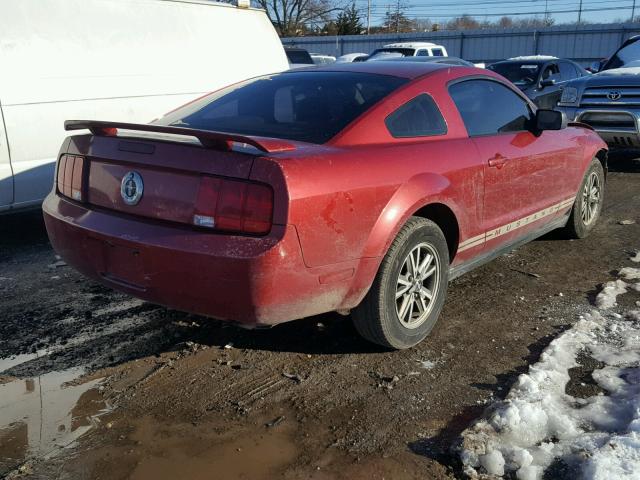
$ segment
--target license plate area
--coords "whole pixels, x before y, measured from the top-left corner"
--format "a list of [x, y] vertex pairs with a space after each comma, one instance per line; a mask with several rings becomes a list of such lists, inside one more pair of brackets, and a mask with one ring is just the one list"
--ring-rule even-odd
[[141, 290], [146, 290], [146, 279], [143, 254], [140, 250], [109, 242], [103, 242], [103, 247], [104, 269], [102, 275], [108, 280], [126, 287]]

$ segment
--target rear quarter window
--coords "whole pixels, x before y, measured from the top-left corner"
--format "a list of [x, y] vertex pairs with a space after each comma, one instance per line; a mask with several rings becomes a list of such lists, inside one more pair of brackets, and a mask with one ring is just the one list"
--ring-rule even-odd
[[290, 64], [306, 64], [313, 65], [314, 63], [312, 58], [308, 52], [304, 50], [285, 50], [288, 60]]
[[429, 94], [421, 94], [400, 107], [385, 119], [385, 123], [392, 136], [396, 138], [421, 137], [447, 134], [447, 129], [445, 121], [439, 109]]

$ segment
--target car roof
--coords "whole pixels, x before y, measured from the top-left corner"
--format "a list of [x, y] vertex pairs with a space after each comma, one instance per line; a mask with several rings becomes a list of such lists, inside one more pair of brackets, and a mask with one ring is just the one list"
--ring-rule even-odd
[[496, 62], [490, 65], [491, 66], [495, 65], [514, 64], [542, 65], [552, 62], [562, 61], [570, 63], [584, 70], [584, 67], [572, 60], [568, 59], [554, 57], [548, 58], [542, 58], [534, 59], [532, 56], [530, 60], [526, 60], [526, 56], [521, 58], [514, 58], [506, 60]]
[[546, 61], [555, 60], [559, 60], [559, 58], [555, 56], [547, 55], [526, 55], [522, 56], [518, 56], [509, 58], [506, 60], [524, 61], [541, 60]]
[[505, 60], [496, 62], [490, 65], [518, 64], [541, 65], [545, 64], [551, 61], [552, 60], [544, 60], [539, 59], [535, 60]]
[[383, 48], [410, 48], [431, 47], [438, 47], [442, 46], [434, 43], [428, 42], [398, 42], [396, 43], [386, 44]]
[[423, 75], [439, 70], [450, 68], [452, 65], [448, 64], [428, 62], [403, 62], [381, 61], [341, 63], [333, 63], [329, 65], [298, 69], [294, 70], [297, 72], [303, 71], [344, 72], [380, 74], [412, 79], [417, 78]]
[[408, 57], [401, 57], [397, 57], [387, 58], [383, 58], [373, 61], [382, 61], [409, 62], [432, 63], [446, 63], [449, 61], [460, 61], [468, 63], [469, 65], [473, 65], [472, 63], [458, 57], [446, 56], [430, 56]]

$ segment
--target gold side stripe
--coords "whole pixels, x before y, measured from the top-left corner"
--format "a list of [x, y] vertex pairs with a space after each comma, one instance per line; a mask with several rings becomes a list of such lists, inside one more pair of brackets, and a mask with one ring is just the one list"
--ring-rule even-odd
[[459, 244], [458, 253], [474, 247], [481, 245], [490, 240], [506, 234], [530, 224], [536, 221], [556, 213], [563, 209], [573, 205], [575, 197], [570, 198], [524, 217], [515, 221], [466, 240]]
[[485, 243], [485, 235], [483, 235], [482, 238], [480, 238], [474, 242], [466, 245], [462, 247], [459, 247], [458, 252], [463, 251], [467, 249], [472, 248], [474, 247], [482, 244]]
[[474, 243], [481, 239], [483, 240], [485, 236], [485, 233], [482, 234], [474, 237], [472, 237], [459, 244], [459, 247], [465, 246], [469, 244]]

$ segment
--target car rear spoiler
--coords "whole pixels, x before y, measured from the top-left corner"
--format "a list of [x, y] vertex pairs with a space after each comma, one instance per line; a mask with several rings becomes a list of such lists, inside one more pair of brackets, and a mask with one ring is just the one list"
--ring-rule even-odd
[[82, 120], [67, 120], [64, 124], [65, 130], [70, 131], [87, 129], [95, 136], [117, 136], [117, 129], [194, 137], [206, 148], [225, 150], [232, 150], [233, 143], [247, 144], [265, 153], [274, 153], [295, 150], [295, 145], [285, 140], [265, 137], [240, 135], [236, 134], [178, 127], [149, 124], [140, 124], [104, 121]]

